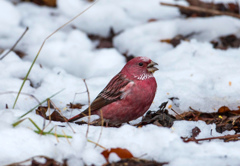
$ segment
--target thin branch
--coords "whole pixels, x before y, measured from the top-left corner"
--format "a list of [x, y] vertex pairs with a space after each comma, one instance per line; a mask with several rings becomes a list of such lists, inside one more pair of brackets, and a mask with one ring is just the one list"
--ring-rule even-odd
[[53, 35], [61, 29], [67, 25], [78, 17], [89, 9], [99, 1], [100, 0], [96, 0], [94, 3], [84, 10], [70, 20], [58, 28], [52, 33], [48, 36], [46, 38], [43, 42], [42, 45], [41, 45], [39, 50], [30, 67], [26, 75], [20, 88], [17, 96], [14, 103], [13, 108], [14, 109], [17, 102], [19, 96], [28, 77], [38, 57], [46, 41]]
[[185, 6], [173, 4], [165, 3], [160, 3], [161, 5], [175, 7], [179, 8], [181, 10], [185, 10], [195, 12], [199, 12], [209, 14], [214, 16], [217, 15], [225, 15], [237, 18], [240, 18], [240, 15], [234, 13], [226, 12], [219, 11], [217, 10], [204, 8], [196, 6]]
[[[37, 101], [38, 104], [40, 104], [40, 102], [34, 95], [22, 92], [21, 91], [21, 95], [25, 95], [29, 96], [33, 98]], [[17, 92], [12, 91], [8, 91], [6, 92], [0, 92], [0, 95], [12, 93], [19, 93]]]
[[59, 141], [59, 140], [57, 136], [57, 127], [56, 125], [54, 135], [57, 141], [58, 143]]
[[29, 113], [33, 111], [34, 110], [36, 110], [34, 109], [38, 107], [47, 101], [49, 99], [50, 99], [58, 94], [64, 90], [65, 89], [63, 89], [59, 91], [48, 98], [44, 100], [39, 104], [37, 105], [26, 113], [19, 117], [19, 119], [23, 118], [25, 116]]
[[87, 140], [87, 141], [92, 143], [104, 149], [104, 150], [108, 149], [99, 144], [95, 142], [88, 139]]
[[83, 81], [85, 85], [88, 96], [88, 114], [89, 112], [88, 119], [88, 125], [86, 134], [86, 138], [87, 138], [89, 130], [90, 119], [91, 113], [91, 109], [90, 96], [89, 90], [85, 79], [83, 79]]
[[103, 116], [102, 109], [100, 109], [101, 121], [101, 129], [97, 143], [95, 146], [96, 149], [97, 145], [98, 144], [99, 144], [101, 136], [102, 136], [102, 134], [104, 122]]
[[10, 50], [1, 57], [0, 56], [0, 60], [1, 60], [5, 57], [12, 51], [13, 51], [13, 50], [16, 46], [26, 33], [27, 32], [29, 28], [27, 26], [25, 30], [23, 33], [13, 46], [12, 46]]
[[65, 132], [63, 131], [65, 130], [62, 130], [63, 134], [65, 137], [68, 143], [71, 145], [71, 143], [68, 138]]
[[[74, 103], [77, 95], [80, 94], [86, 93], [86, 91], [82, 92], [79, 92], [74, 94], [74, 97], [72, 103]], [[72, 117], [72, 112], [73, 108], [70, 109], [71, 112], [70, 117]]]
[[[46, 120], [47, 119], [43, 118], [44, 120], [42, 132], [41, 135], [43, 133], [46, 128], [50, 125], [51, 121], [51, 116], [49, 116], [49, 120], [48, 124], [46, 126], [45, 124]], [[47, 104], [48, 108], [47, 111], [49, 111], [49, 115], [50, 115], [50, 99], [47, 99]]]
[[175, 110], [171, 108], [171, 109], [175, 114], [179, 116], [184, 120], [185, 120], [183, 116], [175, 111]]
[[[74, 130], [68, 121], [69, 120], [65, 118], [62, 113], [60, 109], [50, 100], [50, 102], [53, 106], [59, 113], [63, 118], [66, 123], [67, 121], [67, 123], [73, 132], [74, 133], [76, 132]], [[50, 118], [50, 113], [49, 116]]]
[[228, 135], [215, 137], [204, 138], [200, 139], [190, 138], [184, 139], [186, 138], [182, 138], [184, 142], [194, 142], [198, 143], [200, 141], [204, 141], [208, 140], [211, 141], [209, 140], [220, 139], [227, 139], [236, 138], [240, 137], [240, 134], [236, 134], [232, 135]]

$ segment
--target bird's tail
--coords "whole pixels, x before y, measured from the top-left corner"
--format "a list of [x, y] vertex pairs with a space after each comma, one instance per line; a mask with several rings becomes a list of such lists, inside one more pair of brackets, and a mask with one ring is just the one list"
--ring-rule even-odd
[[68, 122], [72, 122], [77, 120], [85, 116], [83, 114], [79, 114], [75, 116], [69, 119], [68, 118]]
[[86, 109], [86, 110], [79, 114], [69, 119], [68, 118], [68, 122], [72, 122], [77, 120], [86, 116], [88, 116], [88, 111], [87, 113], [88, 109]]

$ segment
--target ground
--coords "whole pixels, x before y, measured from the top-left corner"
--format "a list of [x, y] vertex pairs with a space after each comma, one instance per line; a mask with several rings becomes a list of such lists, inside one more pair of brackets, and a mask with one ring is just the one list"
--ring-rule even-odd
[[[240, 147], [239, 141], [233, 142], [225, 142], [220, 139], [206, 141], [185, 143], [181, 137], [191, 137], [193, 128], [198, 127], [201, 131], [195, 139], [222, 136], [235, 133], [234, 129], [220, 133], [216, 132], [216, 123], [208, 124], [204, 121], [192, 121], [184, 120], [174, 121], [173, 126], [169, 128], [150, 124], [139, 127], [133, 126], [141, 121], [141, 117], [118, 128], [112, 127], [90, 126], [71, 123], [50, 121], [51, 123], [35, 113], [35, 109], [22, 118], [21, 116], [36, 106], [41, 102], [54, 95], [51, 99], [55, 106], [60, 109], [65, 117], [69, 118], [87, 108], [89, 94], [91, 102], [114, 75], [118, 73], [131, 56], [146, 56], [158, 63], [159, 70], [154, 73], [158, 85], [155, 99], [149, 110], [157, 111], [162, 103], [167, 102], [166, 108], [172, 116], [194, 110], [201, 112], [213, 113], [218, 111], [220, 107], [225, 106], [232, 110], [237, 110], [240, 105], [239, 91], [240, 87], [239, 48], [216, 49], [210, 41], [219, 41], [219, 37], [231, 35], [239, 37], [240, 19], [228, 16], [194, 17], [186, 18], [177, 8], [160, 5], [160, 1], [188, 6], [188, 2], [169, 0], [123, 0], [119, 1], [105, 0], [100, 0], [91, 8], [72, 22], [57, 32], [47, 40], [37, 59], [24, 86], [14, 109], [13, 105], [23, 80], [44, 40], [55, 30], [92, 4], [92, 2], [80, 0], [58, 0], [55, 7], [42, 6], [29, 2], [2, 0], [0, 4], [0, 10], [2, 14], [0, 18], [0, 43], [1, 57], [11, 48], [27, 27], [30, 27], [26, 34], [15, 48], [7, 56], [0, 60], [0, 129], [1, 141], [0, 164], [5, 165], [26, 160], [34, 156], [43, 155], [60, 162], [66, 159], [69, 166], [90, 164], [101, 165], [107, 162], [101, 152], [106, 148], [126, 148], [135, 157], [154, 161], [172, 166], [189, 165], [240, 165], [239, 157]], [[42, 135], [35, 132], [36, 126], [27, 118], [31, 118], [37, 126], [47, 132], [53, 128], [51, 132], [63, 137], [57, 137], [50, 134]], [[167, 41], [172, 39], [178, 35], [186, 36], [186, 40], [181, 40], [175, 47]], [[82, 109], [71, 109], [66, 105], [71, 103], [79, 103], [84, 104]], [[110, 162], [121, 160], [116, 154], [112, 153], [109, 158]], [[11, 126], [20, 119], [26, 119], [15, 127]], [[85, 79], [89, 90], [88, 95], [83, 79]], [[47, 106], [46, 101], [42, 106]], [[95, 147], [97, 142], [100, 146]]]

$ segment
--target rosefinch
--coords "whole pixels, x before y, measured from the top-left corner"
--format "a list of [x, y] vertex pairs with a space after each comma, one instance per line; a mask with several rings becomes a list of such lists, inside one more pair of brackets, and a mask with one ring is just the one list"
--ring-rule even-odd
[[[141, 116], [147, 111], [151, 104], [155, 96], [157, 85], [155, 78], [153, 77], [153, 73], [158, 69], [153, 65], [158, 65], [150, 59], [146, 57], [136, 57], [128, 62], [123, 68], [108, 84], [100, 93], [92, 103], [90, 106], [91, 110], [91, 115], [93, 114], [101, 116], [101, 109], [103, 118], [107, 122], [117, 124], [127, 122], [136, 119]], [[69, 119], [68, 121], [71, 122], [88, 115], [89, 107], [86, 110], [79, 114]]]

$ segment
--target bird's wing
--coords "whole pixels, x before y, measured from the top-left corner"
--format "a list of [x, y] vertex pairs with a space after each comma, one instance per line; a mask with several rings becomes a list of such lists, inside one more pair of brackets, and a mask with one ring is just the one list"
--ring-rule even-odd
[[126, 90], [126, 86], [127, 88], [131, 88], [127, 85], [131, 85], [132, 87], [131, 81], [127, 79], [119, 73], [119, 74], [116, 75], [109, 83], [100, 93], [92, 103], [91, 106], [91, 111], [93, 111], [98, 110], [107, 105], [113, 102], [121, 99], [122, 95]]
[[[100, 93], [95, 99], [90, 106], [91, 110], [91, 114], [93, 114], [93, 112], [98, 110], [107, 105], [113, 102], [121, 99], [128, 93], [130, 88], [132, 87], [134, 83], [131, 81], [127, 79], [120, 73], [116, 75], [109, 83]], [[70, 122], [74, 121], [88, 115], [89, 113], [89, 108], [88, 108], [79, 114], [73, 117], [68, 120]]]

